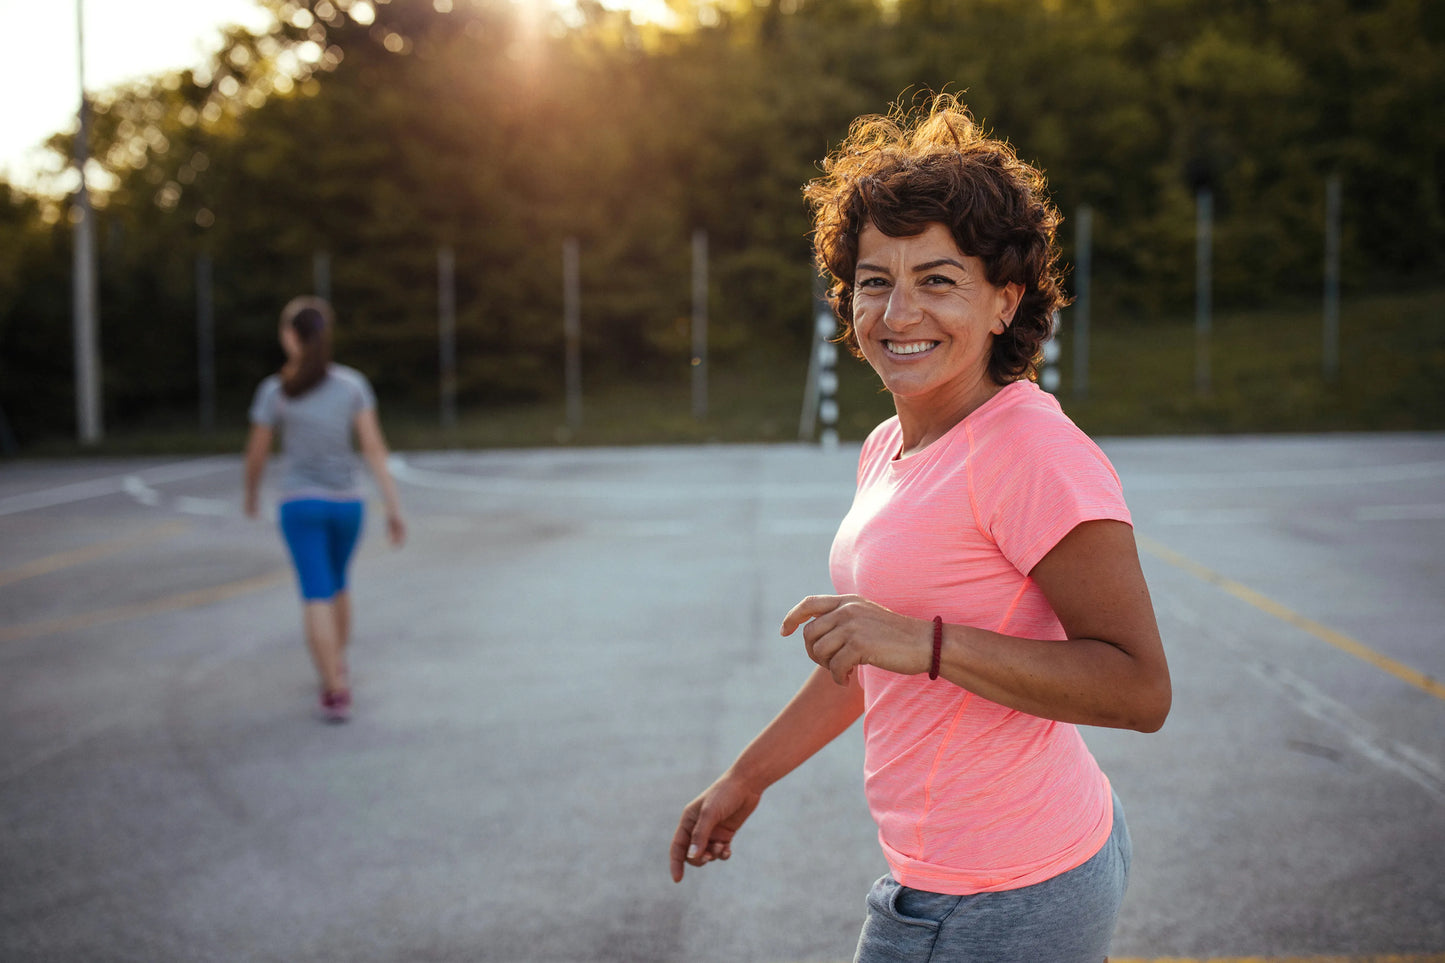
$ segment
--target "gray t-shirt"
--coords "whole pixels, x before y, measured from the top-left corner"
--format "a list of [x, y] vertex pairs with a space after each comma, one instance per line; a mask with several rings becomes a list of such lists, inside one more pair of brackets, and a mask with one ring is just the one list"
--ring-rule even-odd
[[298, 398], [288, 398], [281, 389], [280, 375], [270, 375], [259, 385], [250, 409], [250, 423], [280, 430], [285, 466], [278, 485], [281, 500], [312, 497], [327, 498], [360, 498], [356, 475], [357, 461], [350, 438], [356, 414], [376, 406], [374, 392], [363, 374], [345, 365], [331, 364], [324, 380]]

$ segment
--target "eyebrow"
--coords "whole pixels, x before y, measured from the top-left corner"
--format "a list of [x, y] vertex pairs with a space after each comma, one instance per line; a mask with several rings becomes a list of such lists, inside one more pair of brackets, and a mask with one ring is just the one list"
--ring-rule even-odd
[[[945, 257], [929, 261], [913, 266], [911, 270], [916, 273], [931, 270], [942, 265], [950, 265], [962, 270], [967, 271], [966, 265], [952, 258]], [[858, 262], [854, 270], [869, 270], [884, 274], [890, 273], [886, 268], [867, 262]]]
[[950, 265], [962, 270], [967, 270], [964, 264], [952, 258], [945, 257], [930, 261], [914, 266], [913, 271], [918, 272], [926, 271], [944, 265]]

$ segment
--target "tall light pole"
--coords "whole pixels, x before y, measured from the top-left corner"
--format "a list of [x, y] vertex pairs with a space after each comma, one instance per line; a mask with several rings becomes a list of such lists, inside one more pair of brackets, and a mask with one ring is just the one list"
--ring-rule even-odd
[[72, 212], [74, 228], [73, 251], [73, 326], [77, 422], [78, 436], [81, 444], [94, 444], [102, 438], [102, 420], [100, 358], [98, 339], [98, 306], [94, 216], [86, 182], [86, 165], [88, 160], [89, 106], [85, 83], [84, 26], [83, 0], [76, 0], [77, 42], [77, 62], [80, 93], [79, 130], [75, 144], [75, 160], [78, 176], [76, 205]]

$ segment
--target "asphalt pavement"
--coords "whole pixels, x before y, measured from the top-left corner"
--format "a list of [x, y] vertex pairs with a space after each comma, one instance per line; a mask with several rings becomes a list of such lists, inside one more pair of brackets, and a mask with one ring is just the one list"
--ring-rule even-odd
[[[412, 538], [393, 552], [374, 511], [355, 567], [354, 720], [340, 727], [319, 722], [291, 576], [273, 523], [241, 517], [239, 457], [10, 462], [0, 470], [0, 961], [408, 961], [836, 963], [850, 959], [871, 881], [886, 870], [862, 796], [857, 727], [766, 794], [731, 858], [671, 883], [666, 851], [679, 811], [779, 709], [811, 667], [798, 641], [777, 636], [780, 618], [800, 596], [827, 590], [827, 545], [850, 500], [857, 449], [783, 445], [403, 453], [396, 464]], [[1113, 949], [1117, 960], [1445, 961], [1445, 434], [1102, 440], [1124, 481], [1174, 677], [1174, 711], [1160, 734], [1084, 730], [1126, 805], [1135, 846], [1133, 876]]]

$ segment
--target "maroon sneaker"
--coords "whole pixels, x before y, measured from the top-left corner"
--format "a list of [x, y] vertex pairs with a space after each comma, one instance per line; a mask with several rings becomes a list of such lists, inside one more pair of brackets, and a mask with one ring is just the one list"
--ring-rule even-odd
[[349, 690], [341, 689], [333, 692], [323, 692], [321, 696], [322, 713], [326, 721], [333, 723], [343, 723], [349, 720], [351, 700]]

